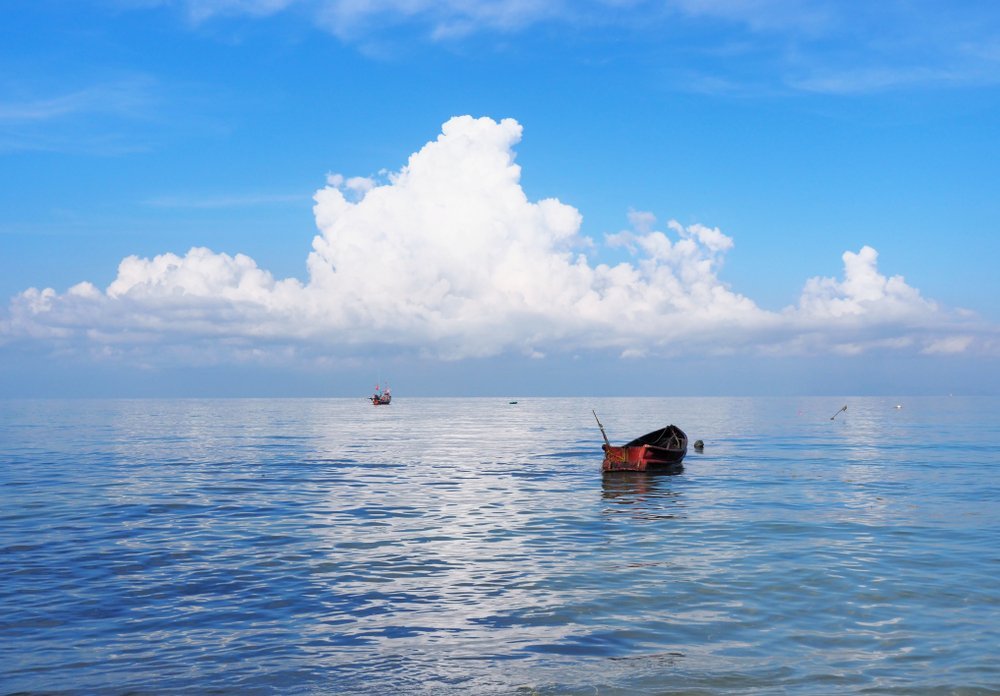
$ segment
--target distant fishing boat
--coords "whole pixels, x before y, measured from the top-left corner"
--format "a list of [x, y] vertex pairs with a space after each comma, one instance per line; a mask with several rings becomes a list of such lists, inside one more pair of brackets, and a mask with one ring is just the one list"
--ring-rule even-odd
[[383, 391], [377, 383], [374, 394], [370, 398], [371, 402], [376, 406], [383, 405], [389, 405], [391, 401], [391, 393], [388, 384]]
[[605, 442], [602, 448], [605, 454], [602, 464], [602, 471], [641, 471], [669, 473], [674, 474], [683, 471], [683, 459], [686, 454], [688, 441], [686, 434], [678, 427], [672, 424], [646, 434], [629, 442], [622, 446], [611, 446], [603, 426], [594, 412]]

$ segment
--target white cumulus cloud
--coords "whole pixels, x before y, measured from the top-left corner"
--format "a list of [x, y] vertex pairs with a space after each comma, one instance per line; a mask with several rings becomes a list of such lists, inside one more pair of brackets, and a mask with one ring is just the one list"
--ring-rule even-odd
[[627, 249], [632, 259], [612, 265], [590, 260], [600, 256], [601, 245], [581, 233], [581, 212], [554, 198], [530, 201], [521, 186], [514, 150], [523, 132], [517, 121], [459, 116], [444, 123], [440, 135], [410, 156], [404, 167], [375, 178], [331, 174], [313, 199], [318, 232], [307, 260], [308, 279], [276, 279], [247, 256], [194, 248], [182, 256], [167, 252], [150, 259], [129, 257], [120, 262], [117, 278], [103, 290], [83, 281], [61, 294], [52, 289], [30, 289], [15, 297], [0, 324], [0, 342], [41, 342], [61, 350], [90, 350], [99, 355], [142, 352], [223, 360], [235, 356], [348, 354], [375, 346], [454, 359], [511, 353], [535, 357], [584, 350], [611, 350], [628, 357], [687, 352], [728, 354], [737, 351], [862, 353], [871, 349], [955, 353], [973, 349], [978, 339], [975, 318], [941, 309], [898, 276], [885, 277], [877, 269], [877, 252], [869, 247], [843, 254], [844, 277], [808, 279], [798, 305], [779, 312], [767, 311], [720, 280], [720, 271], [734, 240], [715, 227], [669, 221], [660, 226], [652, 212], [630, 211], [631, 228], [606, 236], [604, 245]]
[[938, 313], [938, 305], [922, 298], [918, 290], [906, 284], [902, 276], [884, 277], [877, 269], [878, 252], [869, 246], [865, 246], [857, 253], [845, 252], [842, 257], [844, 264], [844, 279], [840, 281], [830, 278], [812, 278], [806, 284], [799, 303], [800, 314], [817, 319], [828, 319], [846, 317], [867, 318], [882, 321], [891, 318], [912, 318], [918, 320], [925, 317], [932, 317]]

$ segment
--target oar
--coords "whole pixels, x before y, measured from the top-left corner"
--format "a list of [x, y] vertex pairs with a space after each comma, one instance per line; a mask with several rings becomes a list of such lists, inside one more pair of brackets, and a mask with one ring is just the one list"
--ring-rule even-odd
[[845, 405], [835, 413], [830, 419], [833, 420], [842, 412], [844, 412], [848, 409], [847, 405]]
[[596, 414], [596, 411], [592, 409], [592, 413], [593, 413], [601, 431], [602, 435], [607, 447], [611, 447], [610, 443], [607, 436], [604, 428]]

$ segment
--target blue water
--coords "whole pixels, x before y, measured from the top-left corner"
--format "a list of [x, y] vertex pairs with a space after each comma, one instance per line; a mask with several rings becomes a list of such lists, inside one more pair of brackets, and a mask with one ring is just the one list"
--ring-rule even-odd
[[[998, 694], [1000, 686], [1000, 398], [925, 398], [881, 398], [743, 399], [711, 398], [575, 399], [408, 399], [400, 394], [389, 407], [373, 407], [361, 398], [321, 400], [0, 401], [0, 691], [112, 693], [230, 692], [300, 694], [830, 694], [835, 693]], [[618, 444], [671, 421], [706, 443], [703, 454], [690, 451], [681, 476], [600, 475], [600, 439], [591, 407]]]

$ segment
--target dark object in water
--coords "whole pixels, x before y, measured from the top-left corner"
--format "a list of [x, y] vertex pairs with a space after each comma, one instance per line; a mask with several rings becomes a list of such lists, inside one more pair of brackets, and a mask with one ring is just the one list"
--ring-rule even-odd
[[680, 428], [671, 424], [635, 439], [622, 446], [611, 446], [602, 425], [594, 412], [605, 442], [602, 448], [605, 454], [601, 471], [644, 471], [676, 474], [684, 470], [682, 462], [687, 450], [687, 436]]
[[847, 408], [849, 408], [845, 405], [840, 409], [832, 416], [831, 416], [830, 420], [834, 420], [838, 414], [839, 415], [842, 412], [846, 412]]
[[515, 405], [519, 402], [515, 400], [516, 401], [509, 401], [508, 403], [511, 405]]
[[380, 390], [380, 386], [376, 385], [375, 392], [370, 398], [371, 402], [376, 406], [383, 405], [389, 405], [391, 402], [391, 396], [390, 389], [387, 385], [384, 391]]
[[694, 449], [699, 452], [703, 450], [704, 446], [704, 445], [703, 441], [699, 439], [700, 440], [696, 440], [693, 444]]

